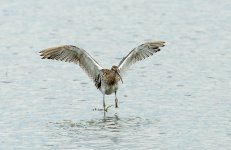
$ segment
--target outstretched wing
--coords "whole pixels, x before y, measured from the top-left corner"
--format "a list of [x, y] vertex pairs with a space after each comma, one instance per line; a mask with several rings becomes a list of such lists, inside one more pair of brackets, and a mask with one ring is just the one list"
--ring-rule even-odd
[[96, 60], [95, 60], [84, 50], [75, 46], [69, 45], [64, 45], [62, 46], [54, 47], [46, 49], [40, 52], [42, 57], [42, 59], [54, 59], [63, 61], [68, 62], [73, 62], [79, 65], [88, 75], [91, 79], [92, 78], [95, 82], [98, 78], [99, 73], [100, 75], [100, 70], [103, 69], [97, 62]]
[[157, 41], [153, 42], [147, 42], [133, 49], [127, 56], [122, 59], [118, 66], [118, 70], [119, 69], [121, 74], [124, 74], [129, 67], [136, 62], [144, 59], [150, 56], [159, 51], [160, 51], [160, 47], [163, 47], [165, 42], [161, 41]]

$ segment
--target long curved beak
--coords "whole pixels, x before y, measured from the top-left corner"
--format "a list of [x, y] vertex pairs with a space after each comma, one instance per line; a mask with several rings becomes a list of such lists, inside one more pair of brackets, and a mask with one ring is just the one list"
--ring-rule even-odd
[[123, 81], [121, 76], [118, 72], [117, 70], [116, 72], [120, 78], [123, 85]]

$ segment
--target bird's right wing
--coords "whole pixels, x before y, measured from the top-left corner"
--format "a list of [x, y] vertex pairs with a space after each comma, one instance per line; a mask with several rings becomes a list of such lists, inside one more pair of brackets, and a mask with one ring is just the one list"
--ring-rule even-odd
[[104, 68], [97, 63], [97, 61], [95, 60], [84, 50], [75, 46], [69, 45], [64, 45], [62, 46], [54, 47], [46, 49], [40, 52], [42, 57], [42, 59], [52, 59], [59, 60], [67, 62], [73, 62], [79, 65], [88, 75], [94, 81], [98, 80], [98, 77], [100, 73], [100, 70]]
[[154, 42], [147, 42], [135, 48], [126, 56], [120, 61], [118, 68], [119, 69], [121, 74], [124, 74], [129, 67], [136, 62], [144, 59], [150, 56], [159, 51], [160, 51], [160, 47], [163, 47], [165, 42], [161, 41], [156, 41]]

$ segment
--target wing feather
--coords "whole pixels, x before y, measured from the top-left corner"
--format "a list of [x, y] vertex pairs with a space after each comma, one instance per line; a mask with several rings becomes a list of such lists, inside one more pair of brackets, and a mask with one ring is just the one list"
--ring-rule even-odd
[[160, 51], [160, 47], [164, 47], [165, 46], [163, 41], [157, 41], [153, 42], [147, 42], [135, 48], [126, 56], [121, 60], [118, 66], [119, 69], [121, 74], [123, 74], [128, 70], [130, 66], [138, 61], [142, 60], [148, 57], [153, 55], [155, 53], [159, 51]]
[[41, 53], [42, 59], [52, 59], [59, 60], [67, 62], [73, 62], [79, 65], [88, 75], [94, 82], [97, 79], [101, 69], [103, 69], [104, 68], [100, 66], [96, 60], [95, 60], [84, 50], [75, 46], [69, 45], [64, 45], [62, 46], [54, 47], [46, 49], [40, 52]]

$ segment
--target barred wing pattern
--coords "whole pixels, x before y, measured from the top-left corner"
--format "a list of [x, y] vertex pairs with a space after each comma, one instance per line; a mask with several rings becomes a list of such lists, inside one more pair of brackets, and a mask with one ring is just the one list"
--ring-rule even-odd
[[156, 41], [154, 42], [147, 42], [135, 48], [125, 57], [121, 60], [118, 66], [118, 70], [119, 69], [121, 74], [123, 74], [128, 70], [131, 65], [138, 61], [140, 61], [150, 56], [159, 51], [160, 51], [160, 47], [163, 47], [165, 42], [161, 41]]
[[98, 75], [100, 74], [100, 70], [103, 69], [97, 62], [96, 60], [95, 60], [84, 50], [75, 46], [69, 45], [64, 45], [62, 46], [54, 47], [46, 49], [40, 52], [41, 53], [42, 59], [52, 59], [59, 60], [67, 62], [73, 62], [79, 65], [88, 75], [94, 81], [98, 80]]

